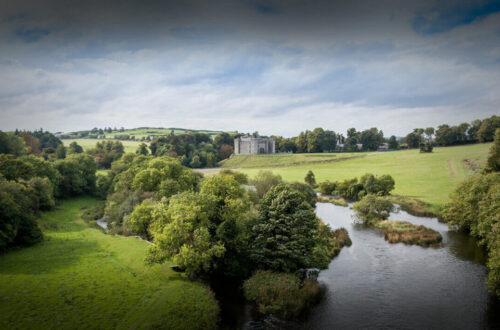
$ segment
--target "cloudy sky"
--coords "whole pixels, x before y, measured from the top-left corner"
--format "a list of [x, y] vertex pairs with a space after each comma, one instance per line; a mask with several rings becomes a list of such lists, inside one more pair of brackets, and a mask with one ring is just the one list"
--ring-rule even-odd
[[363, 129], [375, 126], [384, 130], [385, 135], [404, 135], [413, 128], [466, 122], [500, 113], [500, 1], [311, 1], [301, 0], [267, 1], [234, 0], [230, 1], [76, 0], [18, 0], [0, 1], [0, 130], [44, 128], [53, 131], [68, 131], [108, 126], [132, 128], [142, 126], [232, 130], [291, 136], [318, 126], [342, 132], [351, 127]]

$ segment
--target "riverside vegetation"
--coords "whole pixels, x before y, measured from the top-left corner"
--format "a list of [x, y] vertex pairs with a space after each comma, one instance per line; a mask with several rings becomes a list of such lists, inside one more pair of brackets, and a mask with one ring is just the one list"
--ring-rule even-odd
[[[322, 290], [314, 277], [301, 276], [306, 268], [326, 269], [343, 246], [351, 245], [346, 230], [333, 231], [315, 216], [314, 210], [317, 200], [315, 191], [316, 177], [309, 168], [307, 183], [283, 181], [282, 176], [264, 170], [249, 179], [244, 173], [228, 170], [208, 178], [183, 166], [180, 157], [171, 157], [169, 142], [156, 144], [158, 154], [148, 155], [138, 149], [136, 153], [125, 153], [118, 143], [106, 141], [95, 148], [96, 152], [86, 152], [75, 143], [66, 149], [59, 140], [48, 132], [0, 133], [2, 148], [0, 158], [0, 242], [3, 283], [19, 282], [24, 291], [12, 291], [11, 287], [0, 285], [4, 299], [0, 304], [7, 327], [18, 319], [23, 311], [31, 315], [22, 322], [55, 327], [71, 324], [86, 327], [96, 324], [111, 328], [124, 326], [212, 328], [217, 325], [217, 303], [206, 283], [232, 278], [242, 281], [246, 297], [265, 313], [276, 313], [284, 317], [295, 317], [319, 298]], [[499, 295], [498, 188], [499, 131], [485, 169], [460, 185], [450, 204], [445, 207], [443, 218], [451, 224], [480, 238], [489, 251], [489, 287]], [[397, 189], [392, 175], [379, 175], [365, 174], [358, 178], [322, 182], [318, 188], [326, 194], [357, 202], [354, 208], [361, 220], [385, 230], [389, 241], [404, 241], [423, 245], [432, 244], [425, 228], [415, 228], [403, 222], [384, 222], [392, 208], [390, 192]], [[99, 295], [109, 312], [105, 318], [80, 319], [80, 315], [88, 315], [101, 305], [93, 300], [98, 279], [107, 276]], [[110, 229], [109, 235], [80, 220], [79, 214], [89, 220], [104, 215]], [[126, 284], [138, 290], [115, 288], [114, 274], [121, 279], [132, 277]], [[76, 290], [72, 283], [57, 291], [61, 271], [73, 277], [61, 280], [81, 285]], [[177, 302], [178, 292], [191, 292], [193, 299], [184, 300], [184, 305]], [[184, 311], [201, 310], [206, 318], [195, 313], [187, 318], [176, 306]], [[31, 286], [34, 276], [43, 281], [42, 288]], [[433, 153], [418, 154], [424, 159], [440, 154], [436, 147]], [[111, 167], [104, 175], [95, 176], [97, 168], [106, 168]], [[139, 235], [154, 245], [124, 236]], [[130, 298], [125, 291], [145, 297], [152, 300]], [[25, 305], [10, 304], [10, 300], [31, 302]], [[59, 318], [50, 313], [55, 310], [65, 310]], [[26, 268], [33, 259], [42, 260], [31, 268]], [[87, 199], [90, 194], [105, 201]], [[375, 156], [345, 161], [355, 162]], [[90, 204], [103, 206], [89, 209]], [[72, 264], [76, 256], [81, 262]], [[182, 272], [174, 273], [169, 266]], [[122, 242], [134, 250], [124, 248]], [[42, 306], [40, 301], [50, 302]]]

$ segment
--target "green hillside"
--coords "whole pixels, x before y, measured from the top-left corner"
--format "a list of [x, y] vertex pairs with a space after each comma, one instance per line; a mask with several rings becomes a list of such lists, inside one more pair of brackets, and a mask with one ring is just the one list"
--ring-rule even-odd
[[136, 238], [105, 234], [99, 229], [93, 228], [78, 217], [82, 207], [88, 207], [99, 202], [91, 198], [78, 198], [66, 201], [54, 211], [44, 213], [39, 221], [43, 230], [45, 239], [42, 243], [0, 255], [0, 329], [110, 329], [121, 328], [210, 329], [216, 326], [218, 310], [217, 304], [211, 293], [204, 285], [190, 281], [183, 275], [173, 272], [167, 263], [163, 265], [145, 266], [144, 259], [149, 244]]
[[[328, 180], [334, 181], [360, 176], [368, 172], [379, 175], [384, 174], [391, 174], [396, 182], [396, 187], [393, 193], [417, 198], [434, 205], [441, 206], [449, 200], [449, 195], [462, 180], [476, 168], [484, 163], [491, 144], [477, 144], [463, 146], [435, 148], [433, 153], [423, 154], [416, 150], [408, 150], [391, 152], [369, 153], [364, 157], [314, 164], [307, 164], [307, 154], [300, 154], [289, 156], [286, 161], [296, 160], [299, 164], [291, 166], [275, 166], [276, 161], [272, 158], [280, 155], [262, 155], [245, 158], [235, 158], [233, 167], [237, 168], [251, 176], [256, 175], [259, 170], [267, 169], [279, 174], [286, 180], [293, 181], [303, 181], [306, 174], [310, 169], [314, 172], [317, 182]], [[345, 154], [325, 154], [325, 156], [340, 157]]]
[[[63, 142], [64, 146], [68, 147], [71, 142], [75, 142], [79, 145], [83, 147], [84, 150], [87, 150], [91, 148], [95, 148], [97, 142], [101, 142], [104, 140], [100, 139], [91, 139], [83, 138], [81, 139], [62, 139], [61, 141]], [[135, 153], [137, 149], [137, 148], [141, 143], [145, 143], [147, 144], [149, 143], [139, 141], [123, 140], [118, 140], [123, 144], [125, 152], [131, 152]]]

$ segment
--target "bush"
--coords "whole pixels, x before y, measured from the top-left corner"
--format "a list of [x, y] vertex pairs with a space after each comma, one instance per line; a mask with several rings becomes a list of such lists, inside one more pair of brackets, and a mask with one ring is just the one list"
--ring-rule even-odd
[[280, 175], [275, 175], [270, 171], [266, 171], [262, 170], [258, 172], [255, 178], [250, 181], [250, 184], [256, 187], [257, 193], [260, 199], [272, 188], [282, 183], [282, 179]]
[[314, 173], [310, 170], [309, 170], [304, 180], [306, 181], [304, 182], [312, 187], [315, 187], [316, 185], [316, 181]]
[[334, 195], [336, 191], [337, 186], [337, 182], [331, 182], [327, 180], [319, 184], [319, 190], [322, 195]]
[[355, 212], [357, 218], [362, 221], [366, 224], [371, 224], [375, 222], [387, 219], [389, 215], [394, 209], [393, 203], [385, 198], [370, 194], [365, 196], [358, 202], [354, 204], [353, 208]]
[[248, 176], [245, 174], [241, 172], [234, 171], [229, 169], [223, 169], [218, 173], [221, 175], [228, 175], [232, 176], [235, 180], [241, 184], [248, 184]]
[[442, 214], [443, 219], [460, 230], [467, 232], [479, 239], [481, 244], [485, 245], [488, 250], [489, 259], [487, 264], [489, 271], [488, 280], [488, 284], [491, 290], [500, 296], [500, 185], [500, 171], [487, 174], [481, 174], [471, 177], [458, 186], [453, 195], [452, 200], [445, 208]]
[[300, 277], [294, 274], [280, 273], [259, 270], [252, 277], [244, 282], [243, 286], [246, 299], [256, 303], [260, 313], [265, 314], [275, 314], [283, 318], [291, 318], [299, 316], [306, 308], [318, 301], [322, 293], [322, 289], [317, 281], [307, 280], [301, 282]]

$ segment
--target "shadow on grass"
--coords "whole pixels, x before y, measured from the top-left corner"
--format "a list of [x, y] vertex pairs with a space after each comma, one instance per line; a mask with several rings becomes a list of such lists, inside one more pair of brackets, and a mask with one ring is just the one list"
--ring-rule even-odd
[[52, 237], [46, 237], [46, 240], [33, 246], [11, 251], [0, 256], [0, 274], [32, 274], [32, 275], [49, 273], [70, 267], [75, 264], [80, 262], [85, 256], [101, 252], [97, 243], [83, 239]]

